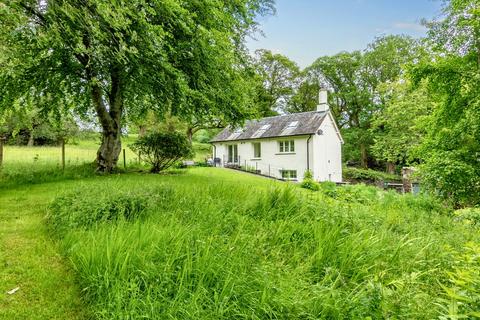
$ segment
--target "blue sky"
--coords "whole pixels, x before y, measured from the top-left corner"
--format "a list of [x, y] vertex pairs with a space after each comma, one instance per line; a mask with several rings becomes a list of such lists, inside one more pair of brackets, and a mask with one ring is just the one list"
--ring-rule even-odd
[[333, 54], [343, 51], [362, 50], [378, 36], [389, 34], [406, 34], [416, 37], [420, 37], [426, 33], [420, 22], [422, 18], [432, 19], [441, 13], [442, 2], [438, 0], [276, 0], [277, 15], [262, 18], [261, 25], [265, 37], [258, 34], [254, 37], [258, 40], [250, 39], [247, 44], [251, 51], [261, 48], [269, 49], [276, 53], [284, 54], [296, 62], [302, 67], [306, 67], [320, 56]]

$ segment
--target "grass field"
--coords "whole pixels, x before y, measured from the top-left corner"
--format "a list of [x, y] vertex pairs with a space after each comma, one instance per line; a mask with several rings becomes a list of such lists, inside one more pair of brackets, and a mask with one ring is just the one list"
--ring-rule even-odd
[[[429, 196], [400, 195], [360, 185], [339, 188], [326, 183], [318, 193], [302, 189], [295, 185], [219, 168], [176, 169], [160, 175], [126, 172], [108, 176], [95, 176], [92, 166], [71, 162], [63, 173], [52, 160], [36, 166], [20, 161], [8, 164], [0, 174], [0, 319], [355, 319], [454, 319], [478, 317], [480, 308], [480, 223], [474, 214], [464, 219]], [[95, 152], [96, 146], [88, 141], [70, 147], [81, 152]], [[33, 149], [11, 148], [10, 155], [17, 151], [17, 158], [29, 158]], [[45, 159], [51, 159], [48, 148], [42, 148]], [[21, 288], [12, 295], [4, 293], [16, 287]]]
[[[58, 146], [43, 146], [39, 147], [13, 146], [8, 145], [4, 147], [4, 165], [7, 169], [10, 167], [17, 168], [22, 165], [27, 166], [61, 166], [61, 148]], [[90, 136], [88, 139], [78, 139], [66, 144], [65, 149], [65, 155], [66, 165], [75, 166], [87, 163], [91, 163], [95, 160], [97, 151], [100, 143], [100, 137]], [[138, 157], [129, 147], [136, 139], [136, 135], [131, 135], [122, 139], [122, 145], [126, 152], [126, 159], [127, 165], [138, 164]], [[195, 153], [194, 160], [200, 162], [208, 158], [211, 152], [211, 145], [193, 142]], [[122, 153], [118, 162], [123, 165]]]

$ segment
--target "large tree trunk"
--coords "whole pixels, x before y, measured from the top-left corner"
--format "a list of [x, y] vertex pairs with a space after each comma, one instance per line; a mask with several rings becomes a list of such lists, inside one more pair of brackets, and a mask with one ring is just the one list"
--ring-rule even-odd
[[187, 138], [190, 144], [192, 144], [193, 138], [193, 136], [194, 132], [192, 127], [188, 127], [186, 131]]
[[102, 131], [102, 142], [100, 147], [97, 153], [97, 160], [96, 158], [97, 166], [97, 171], [102, 172], [111, 172], [116, 167], [121, 149], [121, 142], [120, 135], [121, 133], [119, 129], [117, 132], [110, 132]]
[[108, 109], [105, 103], [102, 88], [97, 84], [92, 84], [92, 97], [99, 121], [102, 127], [102, 142], [97, 154], [97, 172], [110, 173], [115, 169], [121, 150], [121, 119], [123, 111], [123, 95], [119, 70], [114, 67], [111, 72], [111, 88], [108, 97]]
[[392, 174], [396, 173], [395, 172], [395, 163], [388, 161], [387, 164], [387, 173]]
[[32, 147], [30, 146], [34, 146], [34, 135], [33, 128], [29, 133], [29, 138], [27, 144], [27, 146]]
[[361, 143], [360, 145], [361, 159], [361, 167], [364, 168], [368, 168], [368, 158], [367, 149], [365, 143]]
[[142, 137], [146, 135], [146, 125], [140, 125], [139, 128], [139, 137]]

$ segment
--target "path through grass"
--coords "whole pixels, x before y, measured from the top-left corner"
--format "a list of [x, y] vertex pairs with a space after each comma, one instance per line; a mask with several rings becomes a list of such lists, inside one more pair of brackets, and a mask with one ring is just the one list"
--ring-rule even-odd
[[[56, 245], [46, 234], [43, 219], [47, 202], [62, 188], [62, 184], [56, 183], [1, 191], [0, 198], [0, 319], [82, 319], [84, 315], [84, 309], [80, 301], [80, 293], [74, 281], [73, 273], [68, 269], [68, 265], [59, 254]], [[19, 291], [9, 296], [6, 292], [19, 286]]]

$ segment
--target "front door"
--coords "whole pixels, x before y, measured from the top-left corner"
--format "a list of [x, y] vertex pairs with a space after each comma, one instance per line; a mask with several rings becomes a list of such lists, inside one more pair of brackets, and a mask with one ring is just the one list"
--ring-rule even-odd
[[238, 163], [238, 145], [229, 145], [228, 148], [228, 162], [231, 163]]

